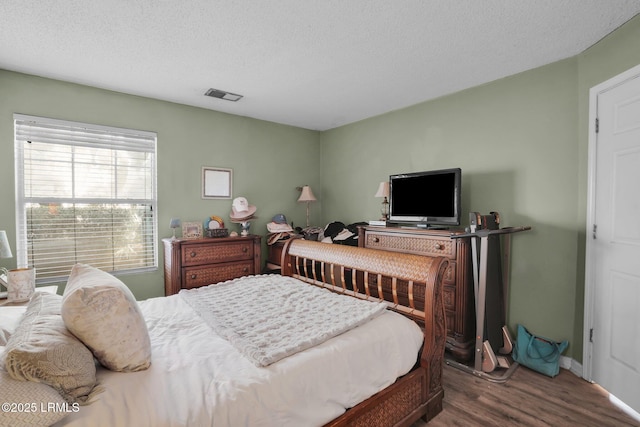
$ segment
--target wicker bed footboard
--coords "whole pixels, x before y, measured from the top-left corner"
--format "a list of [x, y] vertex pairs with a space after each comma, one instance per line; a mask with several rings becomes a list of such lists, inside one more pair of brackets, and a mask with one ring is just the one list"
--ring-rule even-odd
[[379, 250], [321, 243], [299, 239], [293, 239], [284, 246], [282, 257], [283, 274], [295, 277], [306, 282], [358, 298], [377, 301], [384, 300], [394, 310], [410, 318], [423, 327], [424, 343], [419, 362], [411, 372], [397, 379], [395, 383], [347, 411], [339, 417], [326, 425], [335, 427], [340, 426], [409, 426], [421, 417], [427, 422], [441, 411], [443, 398], [442, 379], [446, 333], [442, 280], [447, 264], [446, 258], [395, 253]]

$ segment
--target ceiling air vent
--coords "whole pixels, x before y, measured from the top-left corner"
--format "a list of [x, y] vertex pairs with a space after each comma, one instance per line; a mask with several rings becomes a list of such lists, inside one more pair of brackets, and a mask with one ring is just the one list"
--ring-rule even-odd
[[211, 88], [205, 93], [205, 96], [208, 96], [235, 102], [241, 99], [244, 96], [220, 90]]

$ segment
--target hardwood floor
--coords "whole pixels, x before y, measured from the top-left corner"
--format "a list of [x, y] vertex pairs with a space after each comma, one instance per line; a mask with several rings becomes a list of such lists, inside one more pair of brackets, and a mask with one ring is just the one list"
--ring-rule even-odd
[[443, 382], [445, 390], [443, 411], [427, 424], [421, 421], [411, 427], [490, 426], [591, 426], [595, 427], [614, 426], [640, 426], [638, 422], [610, 403], [607, 393], [597, 385], [589, 383], [563, 368], [559, 375], [552, 379], [521, 366], [517, 368], [509, 380], [501, 384], [491, 382], [445, 364]]

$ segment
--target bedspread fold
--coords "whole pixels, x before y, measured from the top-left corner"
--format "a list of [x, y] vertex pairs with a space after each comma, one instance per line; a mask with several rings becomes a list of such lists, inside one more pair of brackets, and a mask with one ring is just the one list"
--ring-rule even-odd
[[328, 290], [308, 285], [294, 278], [277, 275], [259, 275], [244, 277], [209, 286], [180, 291], [180, 295], [215, 332], [226, 339], [242, 354], [257, 366], [267, 366], [291, 355], [314, 346], [356, 327], [381, 314], [386, 308], [386, 304], [361, 300], [348, 296], [339, 295]]

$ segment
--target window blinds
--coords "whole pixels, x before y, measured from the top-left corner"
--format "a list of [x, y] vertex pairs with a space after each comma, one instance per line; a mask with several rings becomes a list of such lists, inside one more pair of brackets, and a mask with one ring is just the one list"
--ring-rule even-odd
[[39, 282], [60, 280], [66, 277], [75, 263], [85, 263], [109, 272], [137, 271], [157, 268], [156, 133], [70, 122], [15, 114], [15, 127], [16, 197], [17, 221], [17, 249], [18, 265], [35, 267]]

